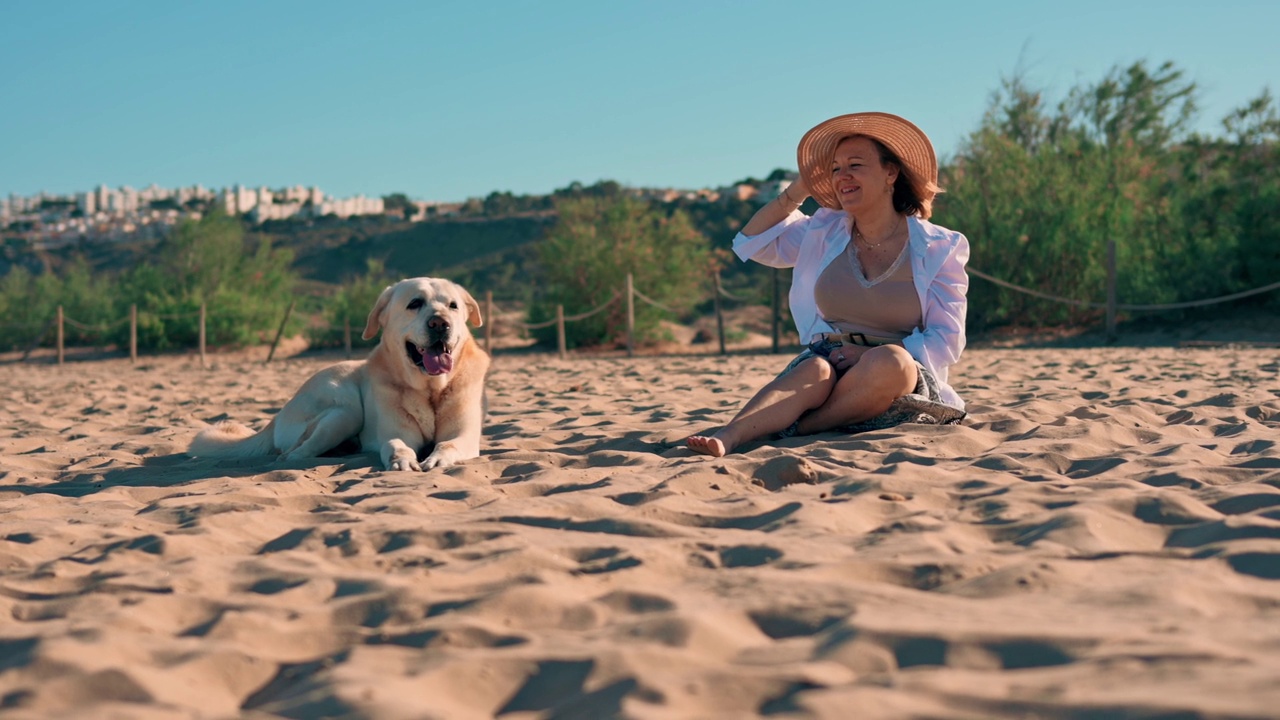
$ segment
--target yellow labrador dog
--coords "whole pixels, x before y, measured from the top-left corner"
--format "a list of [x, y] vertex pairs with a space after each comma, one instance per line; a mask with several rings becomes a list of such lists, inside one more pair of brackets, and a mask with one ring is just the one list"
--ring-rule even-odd
[[[466, 323], [479, 327], [483, 322], [478, 304], [467, 291], [449, 280], [413, 277], [385, 288], [369, 315], [362, 337], [369, 340], [382, 331], [382, 338], [367, 360], [340, 362], [313, 375], [271, 421], [257, 434], [237, 423], [222, 422], [198, 433], [187, 453], [200, 457], [246, 457], [275, 454], [289, 460], [316, 457], [350, 439], [357, 438], [364, 452], [378, 451], [385, 469], [423, 471], [478, 457], [484, 411], [484, 382], [490, 359], [472, 338]], [[421, 463], [419, 453], [431, 442], [435, 447]]]

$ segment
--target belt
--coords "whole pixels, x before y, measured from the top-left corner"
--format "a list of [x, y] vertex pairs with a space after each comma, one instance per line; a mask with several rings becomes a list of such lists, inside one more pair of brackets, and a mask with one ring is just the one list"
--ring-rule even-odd
[[815, 338], [845, 344], [872, 347], [900, 343], [901, 339], [892, 337], [868, 335], [854, 332], [856, 333], [819, 333]]

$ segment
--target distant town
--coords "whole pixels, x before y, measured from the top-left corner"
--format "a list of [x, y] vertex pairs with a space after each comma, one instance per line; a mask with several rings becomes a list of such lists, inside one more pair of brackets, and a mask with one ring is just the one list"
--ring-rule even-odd
[[[0, 229], [6, 238], [20, 238], [34, 247], [52, 248], [81, 241], [114, 241], [159, 238], [183, 219], [199, 220], [205, 214], [218, 209], [258, 225], [272, 221], [361, 218], [371, 216], [388, 216], [400, 220], [418, 221], [462, 214], [470, 207], [484, 204], [476, 197], [465, 202], [428, 202], [409, 200], [402, 195], [369, 198], [361, 195], [342, 199], [325, 194], [319, 187], [296, 186], [273, 190], [267, 187], [251, 188], [240, 185], [214, 190], [198, 185], [173, 189], [153, 185], [140, 190], [127, 186], [113, 188], [103, 185], [94, 190], [65, 195], [41, 192], [31, 196], [10, 195], [0, 199]], [[636, 196], [663, 203], [681, 200], [712, 202], [729, 198], [767, 202], [788, 186], [794, 174], [784, 177], [777, 172], [766, 181], [743, 182], [713, 190], [627, 189]]]
[[386, 211], [383, 198], [354, 197], [340, 198], [328, 196], [319, 188], [298, 186], [277, 190], [236, 186], [214, 191], [198, 185], [173, 189], [153, 185], [140, 190], [129, 187], [111, 188], [104, 185], [94, 190], [67, 195], [55, 195], [42, 192], [32, 196], [11, 195], [0, 199], [0, 228], [38, 245], [49, 247], [81, 240], [114, 240], [158, 237], [183, 219], [198, 219], [211, 210], [219, 208], [232, 215], [242, 215], [255, 224], [273, 220], [380, 215]]

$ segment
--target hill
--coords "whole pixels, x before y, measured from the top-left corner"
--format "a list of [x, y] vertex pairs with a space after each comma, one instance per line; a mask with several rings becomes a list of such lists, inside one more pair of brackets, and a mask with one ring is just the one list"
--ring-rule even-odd
[[[554, 214], [546, 212], [499, 217], [454, 218], [409, 222], [380, 217], [347, 220], [327, 219], [309, 222], [271, 222], [252, 230], [247, 237], [254, 245], [265, 236], [276, 247], [294, 252], [294, 265], [308, 294], [327, 295], [346, 280], [365, 273], [368, 260], [381, 260], [391, 276], [404, 277], [431, 275], [448, 276], [466, 284], [494, 290], [496, 298], [524, 299], [532, 275], [535, 244], [555, 220]], [[0, 257], [0, 277], [20, 265], [36, 273], [51, 272], [57, 274], [77, 257], [84, 260], [95, 274], [112, 274], [146, 262], [158, 240], [79, 242], [56, 248], [35, 250], [11, 244]]]
[[[301, 292], [314, 296], [328, 296], [347, 280], [365, 274], [369, 260], [381, 261], [391, 277], [445, 276], [478, 291], [492, 291], [497, 302], [526, 302], [538, 283], [537, 243], [557, 220], [554, 210], [537, 209], [479, 213], [411, 222], [383, 216], [361, 218], [271, 221], [250, 230], [246, 238], [254, 244], [265, 236], [276, 247], [290, 250], [294, 255], [293, 267], [302, 280]], [[37, 273], [59, 272], [75, 258], [82, 258], [94, 273], [115, 273], [146, 262], [157, 240], [113, 242], [81, 242], [51, 249], [36, 250], [14, 244], [7, 244], [0, 259], [0, 277], [19, 264]], [[749, 201], [724, 199], [717, 202], [682, 200], [661, 204], [669, 212], [684, 211], [713, 247], [727, 250], [734, 234], [758, 207]], [[727, 289], [764, 300], [767, 296], [767, 273], [744, 263], [730, 263], [724, 274]]]
[[491, 289], [500, 300], [525, 299], [533, 269], [536, 243], [556, 219], [552, 213], [532, 213], [507, 217], [439, 219], [413, 223], [380, 219], [363, 221], [265, 226], [254, 235], [270, 237], [275, 246], [292, 250], [295, 255], [294, 268], [313, 291], [322, 292], [366, 271], [368, 260], [380, 260], [394, 277], [447, 276], [467, 286]]

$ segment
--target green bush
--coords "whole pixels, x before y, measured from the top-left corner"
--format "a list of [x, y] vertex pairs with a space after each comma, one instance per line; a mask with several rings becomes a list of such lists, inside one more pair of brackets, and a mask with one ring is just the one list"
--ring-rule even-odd
[[[539, 259], [545, 283], [537, 289], [530, 312], [531, 323], [554, 318], [556, 305], [562, 305], [567, 316], [584, 313], [607, 303], [625, 288], [625, 277], [630, 272], [636, 290], [682, 314], [709, 294], [707, 279], [712, 260], [707, 240], [695, 230], [686, 215], [678, 210], [668, 214], [644, 201], [618, 194], [613, 196], [564, 198], [557, 201], [558, 220], [539, 247]], [[626, 342], [626, 298], [621, 298], [599, 314], [566, 325], [566, 342], [571, 347]], [[656, 341], [659, 320], [680, 318], [637, 299], [634, 306], [637, 342]], [[555, 343], [555, 326], [534, 333], [542, 343]]]
[[[995, 277], [1048, 294], [1088, 302], [1105, 300], [1108, 241], [1116, 241], [1118, 299], [1121, 303], [1152, 304], [1208, 299], [1273, 282], [1280, 273], [1280, 223], [1273, 208], [1280, 197], [1280, 126], [1270, 94], [1265, 93], [1224, 120], [1230, 138], [1212, 139], [1189, 134], [1197, 90], [1170, 62], [1153, 69], [1143, 62], [1112, 71], [1098, 83], [1073, 89], [1053, 110], [1019, 78], [1007, 81], [993, 99], [979, 129], [970, 135], [942, 174], [946, 192], [937, 199], [935, 217], [940, 224], [965, 232], [972, 244], [971, 266]], [[971, 284], [969, 325], [974, 330], [1008, 323], [1029, 326], [1096, 322], [1103, 310], [1040, 300], [975, 278]]]
[[184, 222], [156, 246], [154, 259], [116, 277], [93, 275], [84, 260], [74, 260], [60, 276], [49, 273], [36, 276], [18, 266], [0, 281], [0, 311], [8, 320], [0, 329], [0, 347], [12, 349], [28, 346], [40, 338], [45, 345], [53, 345], [56, 335], [49, 329], [59, 304], [65, 315], [65, 341], [68, 346], [115, 344], [123, 348], [129, 343], [129, 307], [137, 304], [139, 349], [156, 350], [195, 346], [199, 336], [199, 308], [203, 302], [207, 309], [206, 336], [207, 344], [241, 346], [256, 343], [275, 331], [294, 296], [295, 275], [290, 252], [272, 249], [268, 238], [248, 247], [241, 222], [217, 213], [197, 221]]
[[361, 338], [369, 314], [382, 291], [389, 285], [395, 282], [388, 273], [382, 261], [369, 258], [364, 275], [348, 279], [332, 297], [325, 300], [321, 323], [307, 328], [307, 336], [312, 347], [344, 347], [346, 327], [350, 328], [352, 347], [371, 347], [379, 341], [376, 337], [366, 341]]
[[[273, 249], [269, 238], [260, 238], [253, 246], [246, 242], [244, 228], [239, 220], [214, 212], [197, 221], [184, 221], [157, 246], [155, 261], [126, 272], [119, 280], [117, 294], [124, 306], [136, 304], [139, 311], [138, 347], [157, 350], [194, 346], [199, 340], [199, 306], [206, 306], [206, 343], [216, 346], [245, 346], [261, 342], [274, 332], [294, 298], [296, 275], [291, 268], [293, 257], [290, 251]], [[126, 327], [116, 340], [125, 342]]]
[[56, 305], [57, 289], [49, 286], [48, 276], [35, 276], [23, 266], [15, 266], [0, 282], [0, 317], [5, 318], [0, 328], [0, 345], [7, 351], [26, 347], [37, 341], [48, 329], [53, 317], [53, 310]]

